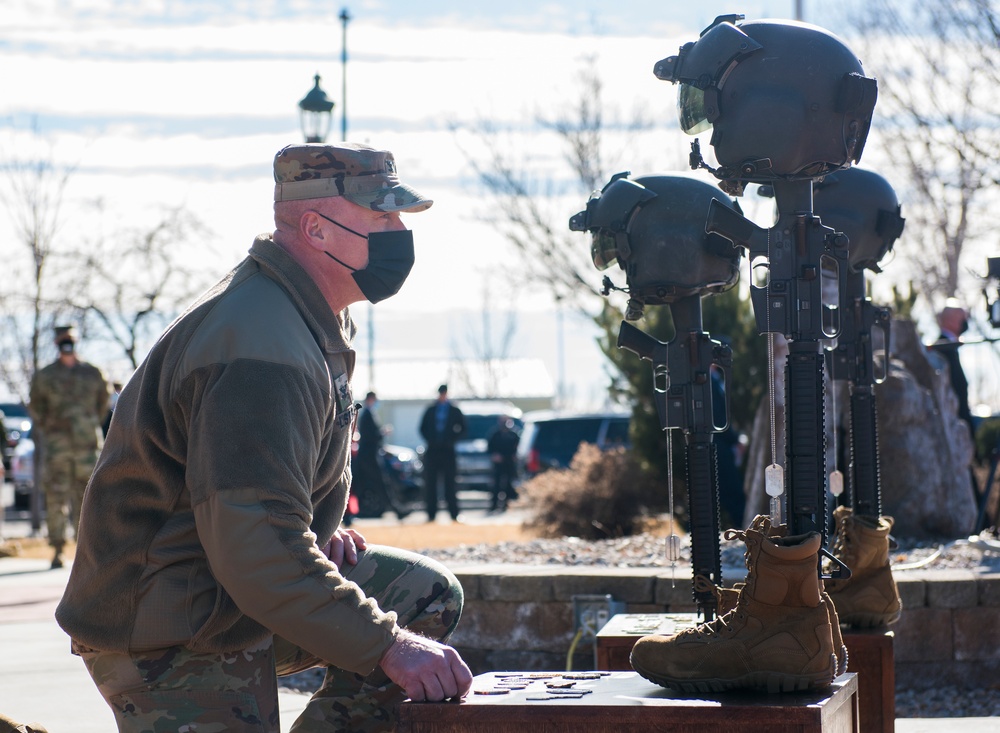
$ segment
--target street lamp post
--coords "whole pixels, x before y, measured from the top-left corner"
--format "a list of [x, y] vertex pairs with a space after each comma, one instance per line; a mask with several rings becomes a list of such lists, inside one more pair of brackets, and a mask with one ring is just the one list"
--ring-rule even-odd
[[[351, 17], [346, 7], [341, 10], [339, 17], [342, 24], [342, 51], [341, 55], [342, 69], [341, 126], [341, 139], [347, 142], [347, 27]], [[373, 390], [375, 383], [374, 344], [374, 313], [372, 308], [369, 304], [367, 329], [368, 341], [368, 355], [369, 389]]]
[[347, 108], [346, 104], [347, 94], [346, 90], [347, 82], [347, 26], [348, 22], [351, 18], [346, 7], [342, 9], [339, 18], [342, 23], [342, 52], [341, 56], [342, 66], [342, 96], [341, 119], [341, 139], [347, 141]]
[[[330, 129], [334, 103], [320, 86], [320, 74], [315, 74], [314, 79], [314, 86], [299, 103], [302, 132], [307, 143], [321, 143], [325, 141]], [[345, 6], [339, 15], [342, 26], [342, 51], [341, 55], [342, 67], [341, 132], [341, 140], [347, 141], [347, 26], [351, 16]], [[369, 305], [368, 314], [368, 351], [369, 389], [374, 389], [375, 376], [374, 355], [374, 313]]]
[[303, 99], [299, 102], [301, 127], [306, 143], [320, 143], [324, 142], [329, 132], [334, 104], [320, 86], [320, 74], [315, 74], [314, 79], [314, 86]]

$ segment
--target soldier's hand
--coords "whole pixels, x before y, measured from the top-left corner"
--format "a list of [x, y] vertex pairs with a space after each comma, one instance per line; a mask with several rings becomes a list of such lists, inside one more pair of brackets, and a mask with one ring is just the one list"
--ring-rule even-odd
[[345, 562], [351, 565], [357, 564], [359, 550], [364, 550], [367, 546], [365, 538], [356, 530], [340, 527], [334, 534], [330, 541], [321, 551], [342, 570]]
[[416, 701], [439, 701], [464, 696], [471, 687], [473, 676], [465, 663], [454, 649], [438, 642], [403, 630], [397, 636], [395, 641], [384, 654], [380, 662], [382, 669], [391, 680], [402, 687], [410, 699]]

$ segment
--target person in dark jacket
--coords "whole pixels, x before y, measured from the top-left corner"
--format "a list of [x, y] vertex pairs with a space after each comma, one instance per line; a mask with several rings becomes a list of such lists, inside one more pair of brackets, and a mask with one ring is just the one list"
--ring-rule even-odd
[[969, 384], [959, 354], [961, 343], [960, 338], [968, 328], [968, 312], [953, 299], [949, 299], [945, 307], [938, 313], [937, 320], [940, 330], [940, 338], [930, 346], [944, 358], [948, 365], [950, 382], [958, 403], [958, 416], [970, 427], [970, 435], [974, 435], [974, 429], [968, 397]]
[[439, 387], [437, 400], [425, 410], [421, 421], [420, 432], [426, 446], [423, 458], [425, 503], [429, 523], [435, 520], [439, 502], [438, 486], [439, 478], [443, 481], [443, 490], [448, 511], [453, 521], [459, 521], [459, 511], [456, 486], [456, 456], [455, 443], [465, 435], [466, 427], [464, 415], [458, 407], [452, 404], [448, 398], [448, 388], [445, 383]]
[[516, 475], [516, 454], [520, 436], [514, 429], [515, 423], [511, 417], [503, 415], [498, 418], [497, 425], [493, 428], [487, 438], [487, 449], [493, 465], [494, 473], [490, 510], [502, 512], [506, 510], [508, 503], [517, 498], [514, 482]]
[[[974, 443], [976, 429], [971, 412], [968, 395], [969, 385], [960, 357], [959, 350], [962, 345], [961, 337], [968, 329], [969, 313], [956, 299], [948, 299], [945, 306], [937, 315], [937, 320], [940, 330], [940, 338], [931, 345], [932, 349], [943, 357], [948, 366], [950, 384], [958, 402], [957, 415], [967, 426]], [[979, 483], [974, 468], [970, 463], [969, 470], [974, 499], [978, 506], [980, 499]]]
[[384, 454], [383, 449], [385, 430], [380, 423], [376, 414], [376, 409], [378, 401], [376, 393], [371, 391], [367, 394], [357, 422], [357, 452], [353, 459], [353, 477], [352, 494], [357, 497], [360, 511], [363, 516], [376, 516], [387, 510], [393, 511], [399, 520], [409, 514], [400, 504], [385, 476], [383, 468]]

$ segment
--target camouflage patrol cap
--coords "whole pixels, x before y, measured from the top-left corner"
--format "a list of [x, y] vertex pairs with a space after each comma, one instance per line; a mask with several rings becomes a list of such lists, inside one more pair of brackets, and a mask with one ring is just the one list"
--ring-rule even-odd
[[388, 212], [402, 211], [415, 212], [429, 208], [434, 202], [400, 182], [392, 153], [360, 144], [344, 143], [333, 144], [310, 143], [289, 145], [278, 152], [274, 158], [275, 202], [342, 196], [353, 203], [375, 211]]
[[77, 342], [77, 335], [75, 327], [70, 325], [71, 326], [58, 326], [54, 327], [54, 339], [56, 343], [61, 343], [67, 341]]

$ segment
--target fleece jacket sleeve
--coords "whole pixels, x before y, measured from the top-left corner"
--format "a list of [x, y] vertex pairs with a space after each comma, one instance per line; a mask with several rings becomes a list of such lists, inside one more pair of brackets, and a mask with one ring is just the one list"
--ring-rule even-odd
[[385, 613], [320, 552], [310, 526], [316, 469], [328, 451], [348, 450], [339, 426], [330, 417], [331, 405], [327, 388], [300, 370], [256, 360], [238, 360], [227, 365], [208, 367], [189, 377], [189, 439], [187, 479], [198, 534], [214, 577], [243, 613], [283, 637], [336, 666], [363, 674], [371, 672], [398, 632], [395, 613]]
[[366, 675], [373, 671], [397, 632], [394, 613], [382, 613], [373, 599], [366, 598], [358, 586], [346, 580], [315, 546], [314, 537], [307, 530], [301, 533], [299, 542], [289, 542], [279, 536], [286, 533], [275, 525], [270, 515], [264, 511], [254, 488], [217, 493], [195, 508], [196, 522], [205, 547], [213, 574], [243, 612], [286, 639], [338, 667]]

